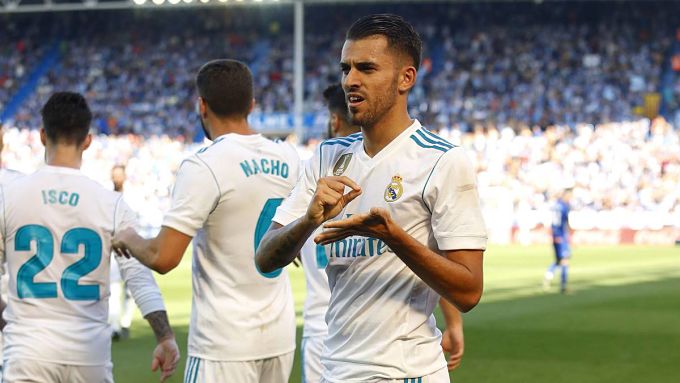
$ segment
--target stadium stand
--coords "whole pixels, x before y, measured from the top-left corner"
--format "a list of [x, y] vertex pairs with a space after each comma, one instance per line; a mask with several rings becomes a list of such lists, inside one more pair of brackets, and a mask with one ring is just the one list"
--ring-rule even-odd
[[[312, 134], [308, 151], [326, 123], [321, 90], [339, 78], [338, 60], [346, 28], [358, 15], [382, 11], [401, 13], [412, 19], [426, 42], [419, 82], [410, 103], [414, 116], [452, 142], [472, 149], [492, 242], [535, 241], [533, 230], [549, 223], [549, 202], [561, 188], [574, 187], [573, 227], [585, 230], [617, 231], [616, 240], [638, 241], [619, 230], [661, 230], [680, 226], [680, 130], [672, 128], [680, 123], [680, 37], [672, 18], [680, 9], [679, 3], [554, 3], [541, 5], [533, 3], [358, 5], [350, 7], [311, 5], [306, 9], [305, 58], [305, 125]], [[255, 73], [257, 107], [253, 118], [291, 115], [293, 103], [291, 7], [273, 6], [266, 9], [242, 7], [204, 10], [105, 11], [0, 17], [0, 106], [7, 124], [3, 165], [30, 172], [43, 161], [35, 129], [40, 126], [38, 109], [52, 91], [69, 89], [85, 93], [95, 114], [95, 129], [99, 134], [84, 170], [104, 183], [112, 165], [127, 162], [132, 206], [141, 213], [145, 227], [156, 228], [167, 205], [174, 172], [184, 155], [197, 148], [191, 141], [199, 130], [195, 114], [193, 77], [198, 65], [211, 58], [227, 56], [247, 61]], [[26, 86], [34, 75], [35, 87]], [[666, 118], [653, 118], [660, 110]]]

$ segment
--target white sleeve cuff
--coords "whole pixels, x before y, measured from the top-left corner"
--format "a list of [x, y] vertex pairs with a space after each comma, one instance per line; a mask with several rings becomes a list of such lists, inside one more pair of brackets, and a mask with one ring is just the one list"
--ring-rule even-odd
[[273, 217], [272, 221], [282, 225], [282, 226], [286, 226], [301, 217], [286, 210], [281, 207], [279, 207], [276, 212], [274, 217]]
[[194, 228], [181, 221], [181, 219], [169, 215], [164, 218], [162, 225], [173, 229], [193, 238], [198, 231]]
[[436, 236], [437, 243], [440, 250], [486, 250], [487, 236]]

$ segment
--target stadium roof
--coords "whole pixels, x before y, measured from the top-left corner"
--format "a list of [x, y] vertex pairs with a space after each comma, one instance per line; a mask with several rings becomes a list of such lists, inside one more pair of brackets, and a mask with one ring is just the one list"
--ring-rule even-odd
[[[497, 2], [519, 2], [523, 0], [0, 0], [0, 13], [50, 12], [85, 10], [122, 9], [143, 8], [151, 9], [156, 8], [180, 8], [218, 6], [261, 6], [269, 4], [292, 4], [298, 2], [305, 4], [321, 4], [325, 3], [332, 4], [342, 3], [391, 2], [429, 3], [436, 2], [472, 2], [476, 1]], [[532, 0], [537, 3], [543, 2], [544, 0]], [[545, 0], [548, 1], [560, 1], [558, 0]]]

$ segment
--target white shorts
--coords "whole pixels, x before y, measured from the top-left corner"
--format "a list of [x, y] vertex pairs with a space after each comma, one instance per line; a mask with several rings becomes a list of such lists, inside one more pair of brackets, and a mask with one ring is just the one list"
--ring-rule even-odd
[[236, 362], [207, 360], [189, 356], [187, 360], [183, 383], [222, 383], [226, 382], [231, 383], [287, 383], [292, 370], [294, 355], [294, 351], [277, 357], [258, 360]]
[[[432, 374], [420, 377], [409, 378], [389, 379], [383, 379], [375, 382], [386, 383], [449, 383], [451, 382], [447, 368], [443, 368]], [[320, 383], [332, 383], [327, 380], [322, 378]]]
[[323, 370], [321, 362], [321, 356], [323, 349], [324, 336], [312, 336], [310, 337], [303, 337], [301, 344], [302, 383], [320, 383]]
[[45, 382], [56, 383], [113, 383], [112, 364], [101, 366], [90, 366], [68, 365], [25, 359], [10, 359], [4, 361], [2, 381], [4, 383]]

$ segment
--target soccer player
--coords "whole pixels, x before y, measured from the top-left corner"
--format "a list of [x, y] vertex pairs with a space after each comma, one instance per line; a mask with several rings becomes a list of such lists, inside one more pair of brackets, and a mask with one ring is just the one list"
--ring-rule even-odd
[[[113, 340], [121, 340], [129, 338], [134, 309], [131, 294], [123, 277], [117, 262], [111, 262], [112, 267], [110, 274], [109, 316], [108, 321], [111, 327]], [[114, 165], [111, 171], [111, 179], [114, 191], [123, 194], [126, 178], [125, 165]]]
[[569, 259], [571, 254], [569, 243], [569, 226], [568, 217], [572, 192], [571, 189], [566, 189], [561, 194], [552, 209], [552, 219], [551, 228], [554, 252], [555, 254], [555, 262], [551, 264], [545, 273], [543, 286], [544, 290], [548, 290], [554, 277], [555, 269], [559, 267], [561, 271], [560, 292], [564, 294], [568, 292], [567, 284], [568, 280]]
[[[43, 128], [41, 132], [47, 166], [0, 188], [0, 206], [2, 219], [0, 223], [0, 261], [6, 261], [9, 278], [9, 300], [3, 316], [7, 323], [4, 329], [4, 382], [64, 382], [75, 383], [112, 382], [111, 339], [107, 324], [111, 241], [113, 235], [134, 223], [135, 215], [122, 200], [121, 195], [107, 190], [81, 173], [82, 154], [90, 145], [92, 138], [87, 132], [93, 116], [84, 98], [77, 93], [61, 92], [52, 95], [42, 109]], [[179, 358], [179, 351], [169, 324], [160, 293], [149, 270], [133, 260], [121, 260], [120, 266], [124, 273], [135, 275], [130, 279], [137, 304], [153, 329], [158, 343], [153, 353], [152, 370], [161, 367], [161, 382], [173, 373]]]
[[[324, 339], [328, 332], [325, 316], [328, 308], [330, 293], [327, 276], [324, 270], [327, 264], [327, 259], [324, 247], [316, 244], [311, 237], [303, 246], [300, 252], [304, 269], [307, 291], [303, 314], [303, 335], [301, 347], [302, 361], [302, 375], [303, 383], [318, 383], [321, 379], [323, 368], [321, 364], [321, 356]], [[361, 127], [352, 124], [344, 93], [341, 84], [333, 84], [325, 89], [323, 95], [326, 101], [329, 113], [328, 129], [328, 136], [332, 138], [345, 137], [349, 135], [361, 132]], [[452, 370], [459, 366], [462, 358], [464, 345], [462, 319], [459, 311], [442, 299], [441, 303], [447, 325], [442, 340], [443, 349], [451, 354], [448, 363], [448, 369]]]
[[482, 260], [486, 242], [486, 231], [481, 213], [474, 172], [463, 151], [427, 130], [409, 116], [407, 108], [408, 94], [415, 84], [421, 53], [421, 40], [411, 25], [399, 16], [383, 14], [364, 17], [353, 24], [347, 33], [341, 56], [342, 80], [353, 124], [362, 126], [362, 133], [326, 141], [319, 146], [291, 195], [277, 211], [270, 229], [256, 253], [256, 262], [262, 272], [270, 272], [290, 263], [311, 234], [323, 224], [324, 232], [314, 238], [317, 243], [325, 246], [328, 262], [327, 268], [331, 297], [327, 315], [328, 335], [324, 343], [322, 382], [375, 382], [388, 381], [449, 382], [447, 366], [440, 344], [441, 336], [432, 314], [440, 295], [465, 313], [478, 303], [482, 293]]
[[[303, 383], [319, 383], [323, 369], [321, 363], [321, 355], [324, 339], [328, 331], [325, 318], [330, 298], [330, 291], [325, 270], [327, 259], [324, 247], [316, 244], [311, 238], [304, 244], [300, 252], [304, 269], [307, 291], [303, 314], [303, 336], [301, 346], [302, 377]], [[328, 132], [329, 137], [344, 137], [361, 132], [360, 127], [351, 123], [344, 92], [340, 84], [335, 84], [326, 88], [323, 93], [329, 111]]]
[[190, 241], [194, 238], [192, 290], [193, 295], [185, 382], [230, 383], [250, 382], [279, 383], [287, 382], [291, 371], [295, 346], [295, 317], [291, 287], [285, 270], [275, 270], [265, 273], [256, 270], [254, 253], [269, 225], [276, 208], [293, 187], [298, 178], [300, 160], [294, 147], [286, 143], [274, 142], [254, 133], [246, 119], [254, 107], [252, 74], [245, 64], [234, 60], [216, 60], [206, 63], [199, 71], [196, 81], [199, 96], [197, 108], [205, 134], [213, 143], [185, 160], [180, 166], [172, 198], [172, 206], [165, 218], [159, 236], [150, 240], [143, 239], [132, 230], [122, 232], [116, 240], [118, 251], [131, 254], [146, 265], [164, 274], [178, 265]]

